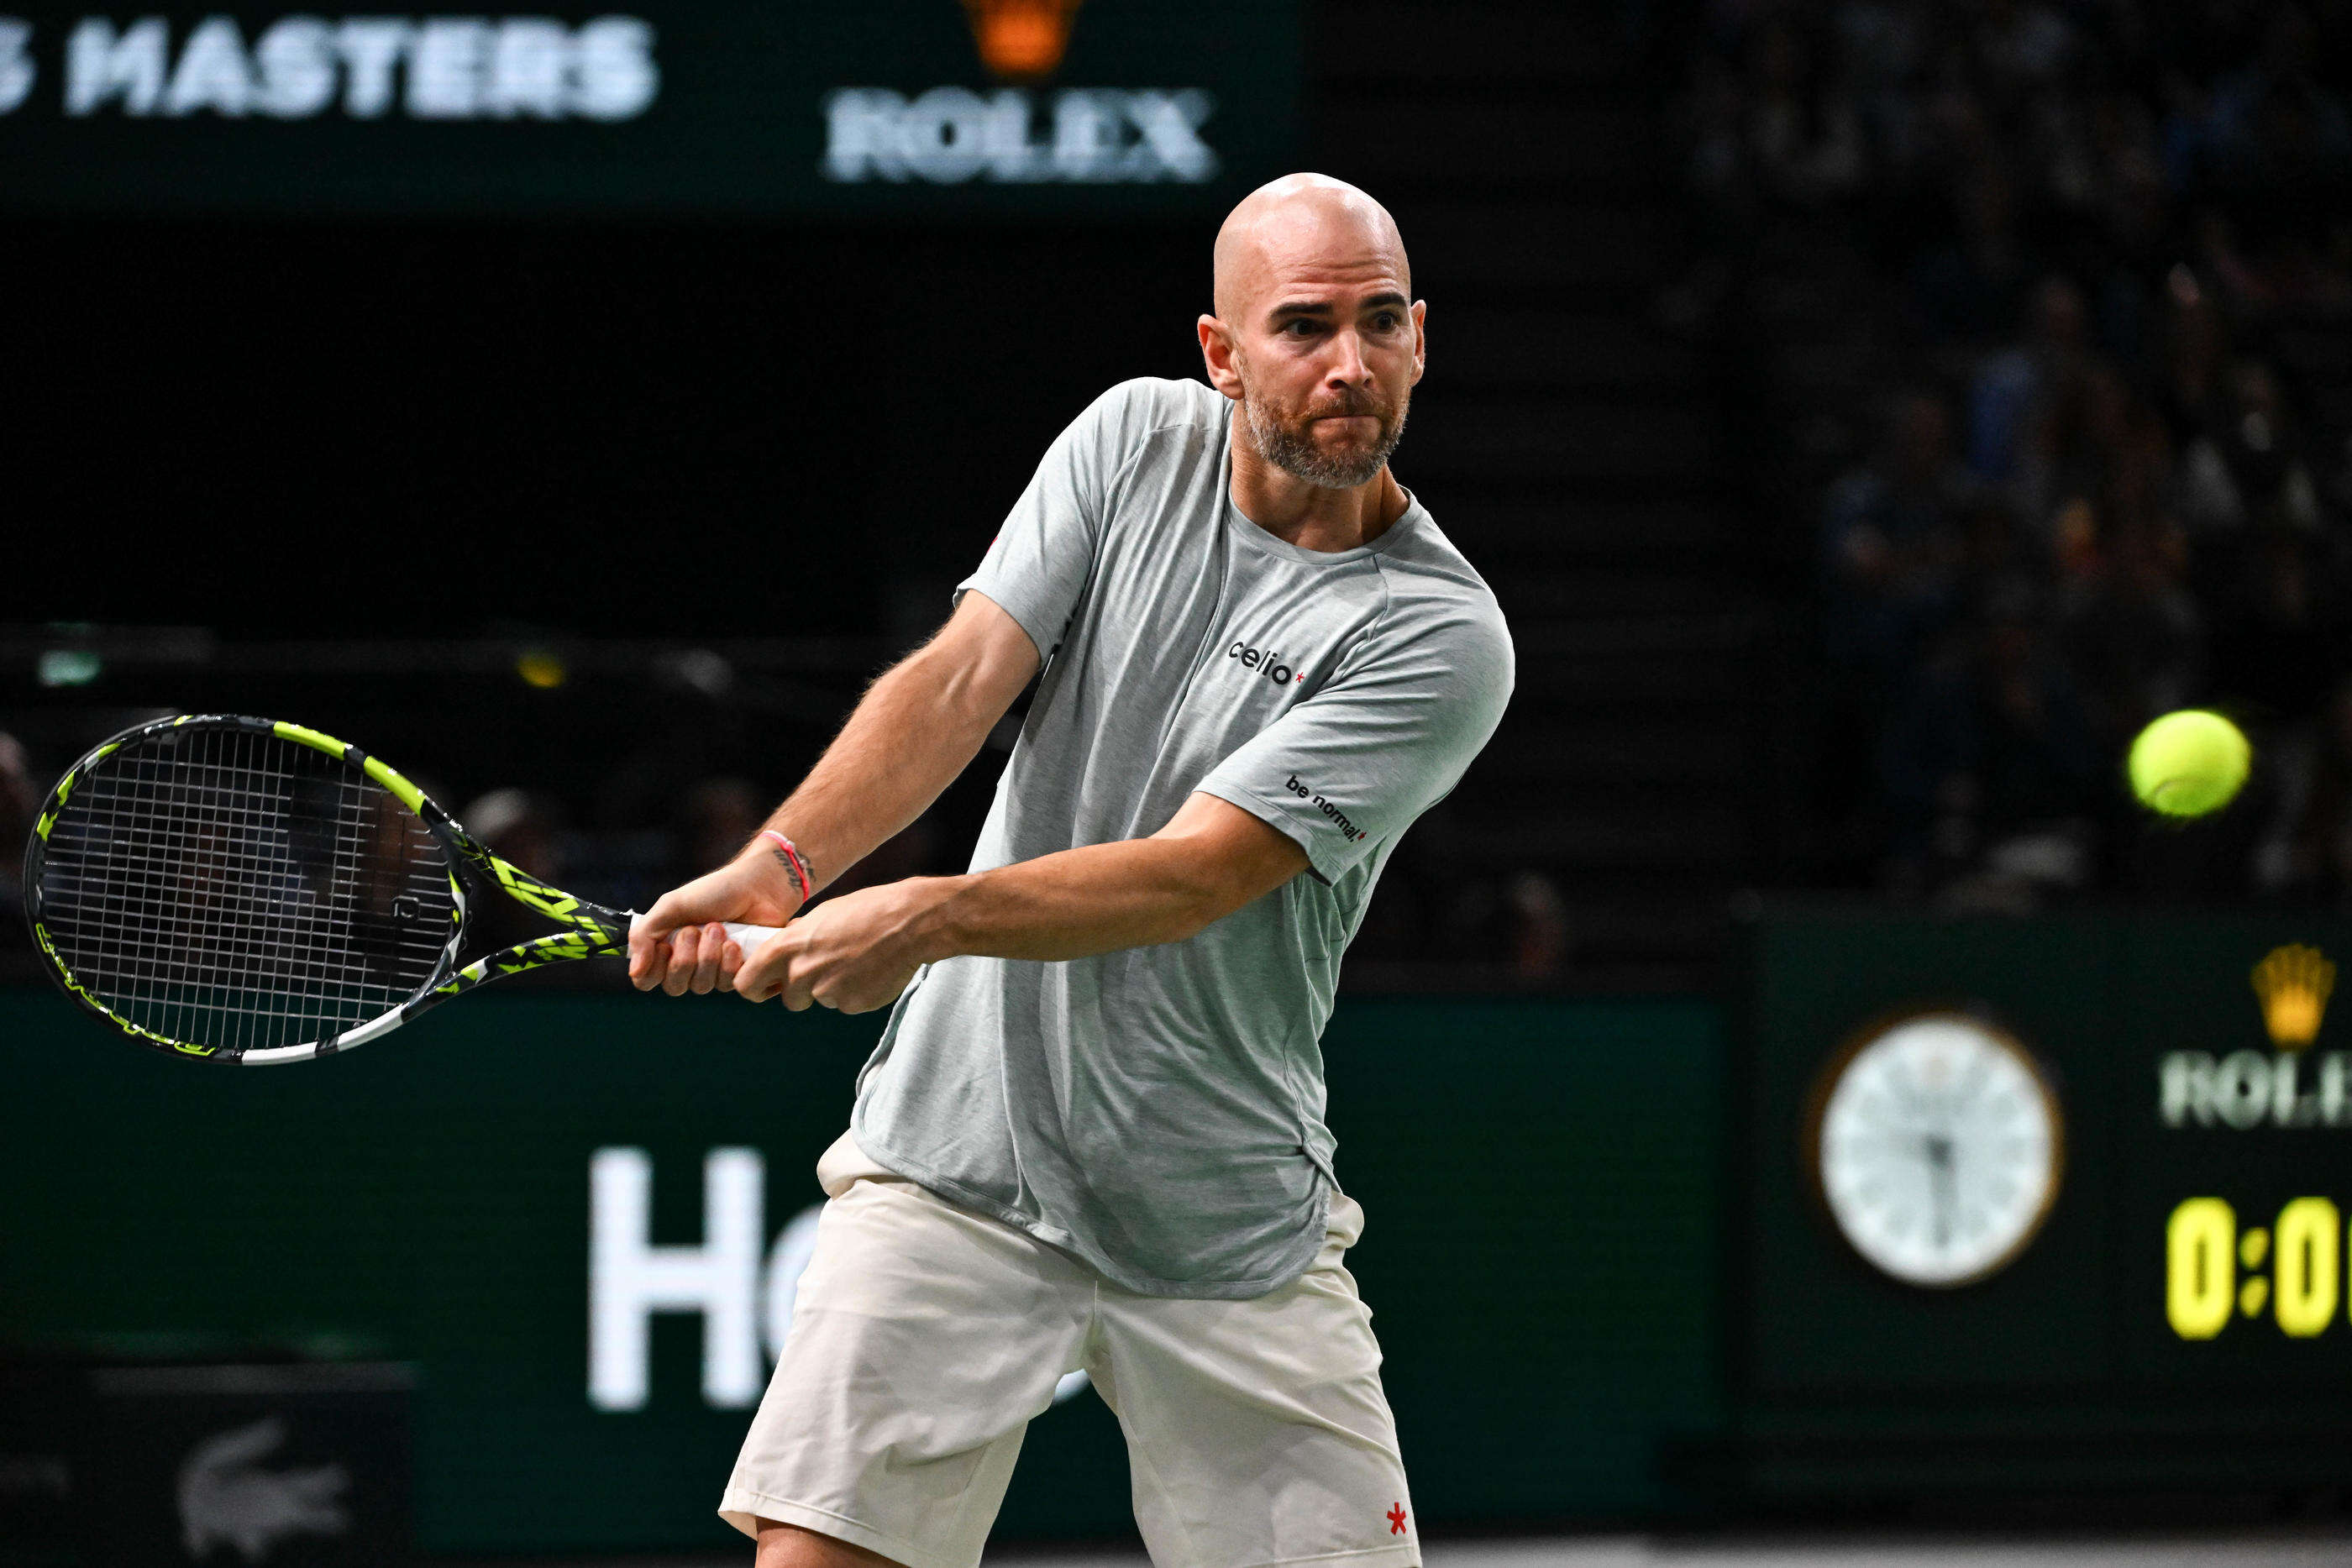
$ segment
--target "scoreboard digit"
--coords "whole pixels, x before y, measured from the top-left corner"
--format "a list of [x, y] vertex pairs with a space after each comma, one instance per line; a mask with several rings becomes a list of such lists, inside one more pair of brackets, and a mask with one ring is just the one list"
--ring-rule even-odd
[[2263, 1317], [2266, 1302], [2278, 1330], [2292, 1338], [2315, 1338], [2336, 1321], [2339, 1301], [2352, 1301], [2352, 1291], [2344, 1288], [2344, 1222], [2336, 1203], [2325, 1197], [2298, 1197], [2284, 1206], [2271, 1228], [2252, 1227], [2241, 1231], [2233, 1207], [2219, 1197], [2192, 1197], [2172, 1211], [2166, 1235], [2166, 1314], [2171, 1329], [2181, 1340], [2211, 1340], [2237, 1320]]

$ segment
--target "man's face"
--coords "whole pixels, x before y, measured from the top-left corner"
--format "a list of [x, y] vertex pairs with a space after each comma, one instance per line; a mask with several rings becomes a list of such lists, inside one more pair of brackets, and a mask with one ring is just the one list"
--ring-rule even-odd
[[1376, 477], [1402, 435], [1412, 390], [1422, 371], [1422, 308], [1410, 301], [1401, 257], [1335, 225], [1311, 225], [1269, 247], [1264, 274], [1253, 279], [1242, 320], [1228, 321], [1246, 427], [1263, 457], [1286, 472], [1314, 486], [1351, 489]]

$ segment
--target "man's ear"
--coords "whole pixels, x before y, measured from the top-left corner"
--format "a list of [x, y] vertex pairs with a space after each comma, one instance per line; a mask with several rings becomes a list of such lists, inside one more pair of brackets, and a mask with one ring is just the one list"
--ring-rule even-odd
[[1197, 319], [1196, 330], [1202, 353], [1207, 378], [1213, 387], [1232, 400], [1239, 401], [1243, 395], [1241, 380], [1234, 363], [1234, 349], [1228, 329], [1221, 320], [1213, 315], [1203, 314]]
[[1425, 300], [1416, 300], [1409, 307], [1414, 326], [1415, 342], [1413, 384], [1417, 385], [1425, 371], [1426, 365]]

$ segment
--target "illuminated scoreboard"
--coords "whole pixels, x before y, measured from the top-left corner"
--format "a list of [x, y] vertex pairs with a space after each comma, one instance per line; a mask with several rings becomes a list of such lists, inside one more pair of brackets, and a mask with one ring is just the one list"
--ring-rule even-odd
[[1288, 0], [866, 0], [780, 5], [724, 0], [477, 13], [352, 13], [159, 3], [126, 11], [21, 0], [0, 10], [0, 210], [446, 213], [681, 211], [899, 219], [1214, 214], [1290, 162], [1300, 56], [1297, 6]]
[[[2328, 1008], [2337, 974], [2331, 952], [2352, 956], [2352, 933], [2321, 944], [2289, 940], [2250, 956], [2242, 947], [2224, 957], [2155, 934], [2164, 965], [2178, 966], [2179, 1009], [2138, 1010], [2156, 1049], [2133, 1120], [2144, 1157], [2145, 1190], [2127, 1210], [2148, 1255], [2139, 1268], [2162, 1267], [2161, 1333], [2146, 1324], [2139, 1351], [2153, 1372], [2228, 1381], [2340, 1377], [2352, 1369], [2352, 1289], [2347, 1289], [2347, 1211], [2352, 1209], [2352, 1049], [2332, 1049], [2329, 1040], [2352, 1044], [2352, 1030], [2330, 1026]], [[2200, 1015], [2228, 1001], [2235, 1001], [2238, 1018], [2200, 1028]], [[2237, 970], [2234, 996], [2222, 994], [2223, 963]]]
[[2209, 1196], [2185, 1199], [2174, 1211], [2166, 1228], [2167, 1318], [2175, 1333], [2187, 1340], [2212, 1340], [2240, 1317], [2259, 1321], [2268, 1315], [2286, 1335], [2308, 1339], [2324, 1333], [2336, 1324], [2341, 1292], [2343, 1213], [2328, 1197], [2307, 1196], [2288, 1200], [2279, 1210], [2273, 1226], [2243, 1226], [2227, 1200]]
[[2331, 1010], [2339, 959], [2352, 953], [2352, 922], [2223, 916], [2089, 915], [2029, 920], [1942, 920], [1818, 908], [1773, 912], [1756, 923], [1735, 1120], [1741, 1134], [1727, 1190], [1733, 1215], [1729, 1355], [1738, 1421], [1725, 1455], [1729, 1483], [1757, 1495], [1930, 1493], [1958, 1490], [2273, 1491], [2352, 1482], [2352, 1010]]

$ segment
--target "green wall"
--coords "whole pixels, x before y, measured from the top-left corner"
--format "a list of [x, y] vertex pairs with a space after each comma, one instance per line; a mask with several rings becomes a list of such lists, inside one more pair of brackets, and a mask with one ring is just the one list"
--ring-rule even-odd
[[[618, 993], [485, 993], [343, 1059], [284, 1070], [215, 1069], [178, 1062], [106, 1038], [49, 990], [0, 990], [0, 1045], [10, 1072], [0, 1111], [0, 1335], [14, 1347], [217, 1357], [275, 1348], [417, 1364], [419, 1545], [435, 1552], [693, 1548], [732, 1538], [710, 1513], [749, 1413], [702, 1403], [698, 1318], [656, 1319], [646, 1408], [598, 1412], [585, 1397], [588, 1163], [599, 1147], [638, 1146], [654, 1161], [654, 1242], [699, 1241], [702, 1156], [714, 1146], [748, 1145], [765, 1155], [767, 1234], [819, 1197], [810, 1166], [846, 1121], [852, 1077], [880, 1022], [699, 999], [668, 1002]], [[1350, 1263], [1374, 1312], [1421, 1512], [1433, 1525], [1516, 1518], [1625, 1518], [1682, 1506], [1661, 1475], [1666, 1448], [1718, 1428], [1716, 1197], [1725, 1103], [1720, 1022], [1703, 1002], [1358, 999], [1343, 1006], [1325, 1038], [1341, 1177], [1370, 1217]], [[1007, 1536], [1101, 1535], [1128, 1527], [1125, 1458], [1109, 1413], [1088, 1393], [1035, 1422], [1000, 1529]]]

